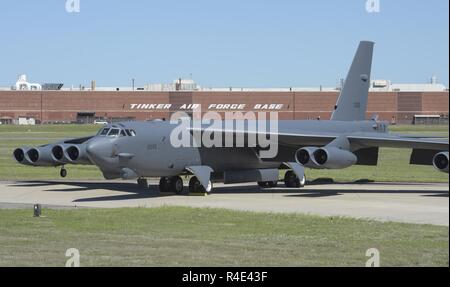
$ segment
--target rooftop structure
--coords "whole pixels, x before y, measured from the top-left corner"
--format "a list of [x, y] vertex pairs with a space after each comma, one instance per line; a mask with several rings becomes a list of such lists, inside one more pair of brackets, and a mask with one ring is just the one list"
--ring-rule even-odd
[[[146, 91], [161, 92], [182, 91], [227, 92], [318, 92], [334, 92], [339, 91], [343, 83], [335, 87], [326, 87], [322, 86], [312, 87], [295, 87], [273, 88], [255, 88], [233, 87], [205, 87], [198, 85], [193, 79], [181, 79], [175, 80], [171, 83], [151, 83], [135, 87], [133, 82], [133, 86], [96, 86], [95, 81], [91, 82], [90, 86], [79, 85], [77, 86], [63, 87], [63, 84], [33, 84], [26, 82], [26, 75], [21, 75], [14, 87], [0, 87], [0, 90], [50, 90], [73, 91], [101, 91], [105, 92], [120, 91], [128, 92], [133, 91]], [[437, 79], [434, 75], [429, 83], [417, 83], [405, 84], [393, 83], [388, 80], [371, 80], [370, 92], [444, 92], [449, 90], [446, 86], [437, 82]]]

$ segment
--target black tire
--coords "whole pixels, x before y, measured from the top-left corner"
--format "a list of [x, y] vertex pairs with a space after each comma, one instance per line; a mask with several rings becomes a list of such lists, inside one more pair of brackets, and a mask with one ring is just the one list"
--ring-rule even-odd
[[189, 181], [189, 193], [195, 193], [204, 192], [204, 188], [203, 187], [197, 178], [198, 177], [193, 176]]
[[291, 187], [291, 181], [292, 173], [294, 172], [290, 171], [287, 171], [285, 174], [284, 178], [284, 182], [286, 187]]
[[67, 176], [67, 170], [65, 169], [61, 169], [60, 172], [60, 176], [64, 178]]
[[183, 181], [181, 177], [177, 176], [169, 179], [169, 187], [171, 192], [175, 192], [174, 193], [179, 195], [183, 193], [183, 187], [184, 189], [183, 182]]
[[209, 191], [204, 188], [200, 182], [197, 177], [194, 176], [190, 179], [189, 184], [189, 193], [205, 193], [210, 194], [212, 190], [212, 183], [213, 182], [209, 181]]
[[293, 171], [287, 171], [285, 175], [284, 180], [286, 187], [291, 188], [299, 188], [300, 186], [300, 181], [299, 179]]
[[165, 177], [161, 177], [160, 181], [159, 182], [159, 189], [160, 193], [165, 193], [169, 192], [169, 188], [168, 179]]
[[277, 187], [278, 183], [278, 181], [271, 181], [267, 182], [267, 183], [270, 188], [274, 188]]

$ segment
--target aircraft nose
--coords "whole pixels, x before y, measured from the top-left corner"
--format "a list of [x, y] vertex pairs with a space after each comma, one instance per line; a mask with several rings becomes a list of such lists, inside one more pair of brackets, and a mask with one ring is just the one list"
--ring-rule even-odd
[[95, 162], [100, 159], [100, 160], [104, 160], [108, 158], [112, 157], [113, 145], [110, 141], [103, 139], [95, 139], [86, 144], [86, 152], [91, 160]]

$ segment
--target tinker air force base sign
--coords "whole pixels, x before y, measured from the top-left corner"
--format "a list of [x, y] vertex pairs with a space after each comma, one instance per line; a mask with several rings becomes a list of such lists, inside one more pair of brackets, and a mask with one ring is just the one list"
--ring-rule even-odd
[[[265, 111], [275, 111], [282, 110], [284, 105], [282, 104], [255, 104], [251, 105], [243, 104], [210, 104], [207, 106], [207, 110], [222, 111], [242, 110]], [[198, 110], [204, 108], [201, 104], [183, 104], [179, 105], [171, 104], [157, 104], [139, 103], [130, 104], [130, 110], [162, 110], [171, 111], [178, 110], [182, 111], [189, 110]]]

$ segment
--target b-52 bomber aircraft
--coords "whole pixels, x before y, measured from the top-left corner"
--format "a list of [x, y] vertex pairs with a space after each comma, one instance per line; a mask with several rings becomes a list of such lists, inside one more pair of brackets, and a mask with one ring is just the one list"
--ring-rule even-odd
[[[437, 170], [449, 173], [448, 140], [415, 137], [388, 133], [388, 123], [376, 119], [366, 120], [366, 112], [374, 43], [363, 41], [359, 45], [330, 120], [310, 121], [299, 120], [277, 121], [277, 131], [273, 131], [245, 128], [249, 123], [238, 128], [228, 129], [225, 121], [213, 127], [204, 124], [180, 126], [179, 122], [167, 121], [134, 121], [109, 124], [101, 128], [97, 135], [88, 137], [68, 140], [36, 147], [24, 147], [14, 150], [13, 155], [17, 162], [27, 165], [38, 166], [61, 166], [60, 176], [65, 177], [67, 173], [64, 165], [73, 164], [97, 165], [106, 179], [137, 179], [138, 185], [148, 187], [146, 177], [160, 177], [159, 188], [161, 192], [173, 192], [180, 195], [183, 191], [182, 175], [190, 175], [189, 192], [211, 192], [213, 181], [222, 181], [226, 184], [231, 183], [256, 182], [263, 187], [275, 187], [279, 181], [279, 169], [286, 169], [284, 180], [286, 187], [297, 188], [304, 186], [306, 180], [303, 168], [320, 169], [341, 169], [356, 165], [377, 166], [379, 148], [383, 147], [412, 149], [410, 164], [433, 165]], [[277, 144], [276, 153], [270, 157], [260, 156], [265, 150], [258, 141], [244, 146], [208, 146], [204, 145], [180, 146], [173, 144], [173, 133], [180, 130], [193, 142], [196, 133], [216, 132], [219, 136], [231, 137], [235, 141], [239, 138], [249, 144], [248, 138], [253, 135], [275, 137], [271, 144]]]

